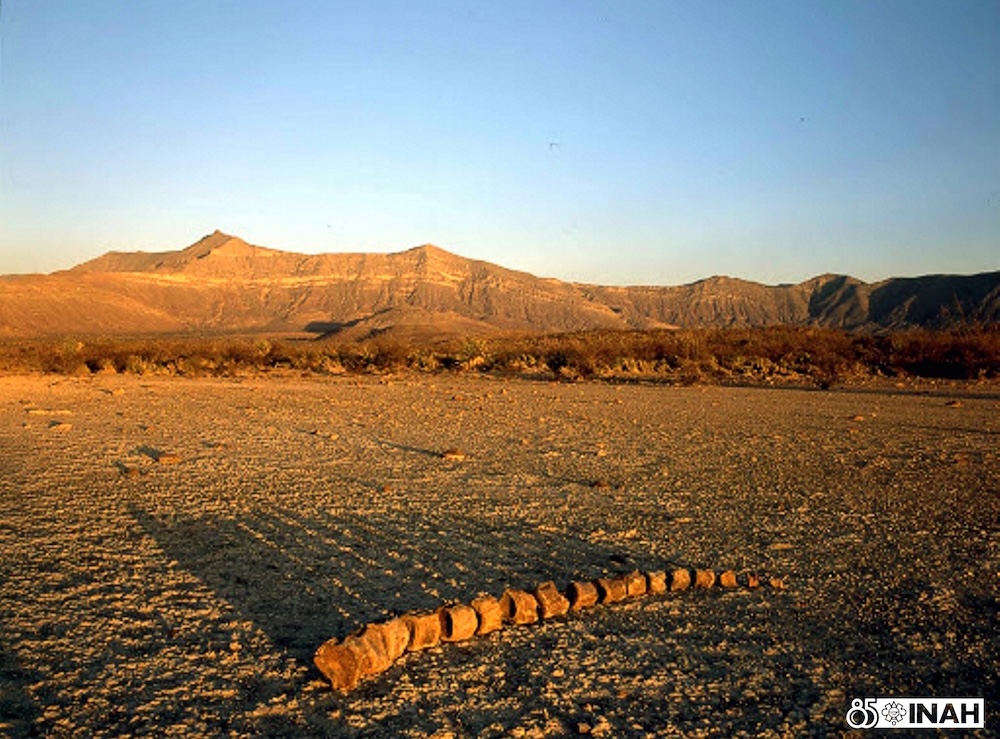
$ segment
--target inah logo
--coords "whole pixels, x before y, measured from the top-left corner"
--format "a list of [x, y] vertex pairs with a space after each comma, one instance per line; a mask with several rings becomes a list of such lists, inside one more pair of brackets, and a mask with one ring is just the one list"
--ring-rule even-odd
[[905, 715], [905, 709], [902, 704], [894, 701], [892, 701], [883, 706], [881, 713], [894, 727]]
[[985, 728], [985, 701], [981, 698], [866, 698], [852, 700], [851, 707], [847, 712], [846, 719], [849, 726], [856, 729], [881, 728]]

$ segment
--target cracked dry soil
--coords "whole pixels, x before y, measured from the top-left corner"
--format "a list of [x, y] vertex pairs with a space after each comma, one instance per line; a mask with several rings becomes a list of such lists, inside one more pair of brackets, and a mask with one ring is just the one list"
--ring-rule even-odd
[[[988, 388], [927, 387], [922, 390], [814, 390], [550, 383], [530, 380], [418, 375], [392, 377], [193, 379], [0, 377], [0, 734], [12, 736], [562, 736], [798, 736], [848, 733], [845, 717], [851, 698], [883, 696], [986, 696], [986, 736], [995, 732], [997, 630], [1000, 396]], [[518, 587], [672, 564], [758, 570], [785, 578], [786, 591], [690, 591], [627, 602], [409, 655], [347, 695], [332, 692], [310, 662], [319, 643], [393, 614]]]

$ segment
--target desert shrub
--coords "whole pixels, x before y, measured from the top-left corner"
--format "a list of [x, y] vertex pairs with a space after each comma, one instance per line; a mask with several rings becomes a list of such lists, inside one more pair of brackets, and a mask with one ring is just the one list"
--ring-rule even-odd
[[918, 330], [899, 333], [888, 337], [888, 365], [899, 372], [921, 377], [953, 379], [995, 378], [1000, 375], [1000, 329], [971, 329], [942, 332]]
[[372, 364], [375, 369], [382, 370], [397, 370], [409, 365], [411, 356], [414, 351], [410, 345], [399, 339], [392, 337], [378, 337], [373, 341], [374, 353], [372, 359]]
[[639, 331], [584, 331], [543, 335], [509, 335], [423, 346], [387, 334], [359, 344], [339, 345], [312, 341], [224, 338], [114, 338], [11, 340], [0, 342], [0, 371], [65, 374], [105, 372], [144, 374], [231, 375], [287, 369], [324, 374], [394, 371], [408, 368], [419, 371], [483, 371], [543, 374], [568, 379], [642, 375], [675, 382], [756, 381], [798, 377], [827, 386], [843, 380], [875, 375], [962, 379], [1000, 377], [1000, 328], [981, 328], [946, 331], [917, 330], [876, 334], [855, 334], [833, 329], [779, 326], [760, 328], [727, 328]]

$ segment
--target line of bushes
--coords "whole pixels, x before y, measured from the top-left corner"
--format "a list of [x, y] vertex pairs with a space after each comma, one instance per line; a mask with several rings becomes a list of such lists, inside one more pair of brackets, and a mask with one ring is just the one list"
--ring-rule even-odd
[[337, 344], [316, 340], [283, 340], [260, 338], [179, 338], [52, 340], [9, 340], [0, 344], [0, 373], [34, 372], [77, 375], [102, 373], [161, 374], [187, 376], [233, 376], [280, 370], [322, 374], [400, 371], [469, 371], [550, 376], [570, 380], [597, 378], [614, 379], [638, 378], [683, 383], [712, 382], [809, 382], [823, 386], [880, 376], [960, 379], [991, 379], [1000, 376], [1000, 328], [939, 331], [914, 330], [876, 335], [854, 334], [832, 329], [781, 327], [660, 331], [593, 331], [540, 335], [500, 336], [433, 344], [409, 343], [387, 335], [359, 344]]

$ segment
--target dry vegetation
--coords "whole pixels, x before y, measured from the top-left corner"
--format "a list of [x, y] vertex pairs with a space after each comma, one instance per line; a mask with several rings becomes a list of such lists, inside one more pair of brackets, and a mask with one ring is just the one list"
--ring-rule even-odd
[[327, 341], [256, 338], [172, 338], [9, 341], [0, 346], [0, 371], [87, 375], [99, 373], [152, 374], [231, 377], [285, 368], [324, 375], [409, 370], [539, 375], [570, 380], [595, 378], [652, 380], [671, 383], [775, 384], [815, 384], [822, 387], [883, 377], [911, 377], [962, 380], [993, 379], [1000, 375], [1000, 328], [977, 328], [937, 332], [918, 330], [873, 335], [818, 328], [771, 327], [767, 328], [664, 331], [592, 331], [544, 335], [506, 336], [436, 343], [411, 343], [388, 334], [366, 342], [343, 345]]

